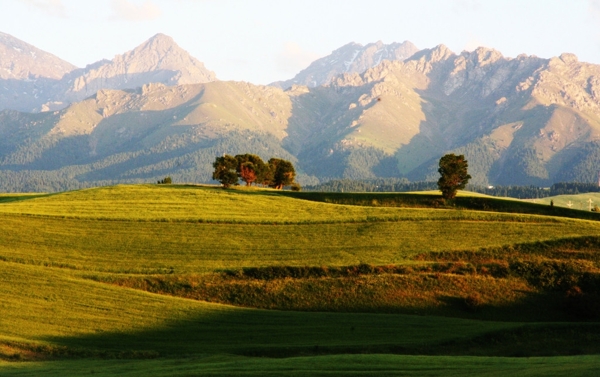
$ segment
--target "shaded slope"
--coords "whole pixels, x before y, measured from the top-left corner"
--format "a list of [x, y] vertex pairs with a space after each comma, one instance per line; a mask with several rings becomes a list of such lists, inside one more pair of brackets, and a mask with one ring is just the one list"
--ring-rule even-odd
[[47, 52], [41, 50], [8, 34], [0, 33], [0, 110], [7, 109], [12, 109], [24, 111], [33, 111], [42, 103], [48, 100], [52, 95], [48, 90], [48, 86], [76, 68], [75, 66]]
[[51, 54], [41, 50], [8, 34], [0, 32], [0, 54], [2, 58], [0, 61], [0, 80], [25, 80], [34, 81], [39, 78], [60, 79], [67, 73], [75, 69], [75, 66]]
[[169, 87], [159, 84], [149, 84], [135, 91], [100, 91], [94, 96], [60, 111], [37, 114], [29, 114], [7, 111], [0, 113], [0, 164], [5, 167], [4, 182], [21, 180], [24, 187], [31, 180], [26, 176], [30, 171], [34, 175], [46, 174], [51, 188], [55, 181], [62, 189], [84, 187], [86, 182], [104, 180], [133, 180], [152, 181], [170, 174], [176, 179], [191, 181], [210, 181], [214, 157], [226, 153], [246, 153], [249, 149], [265, 158], [280, 157], [296, 162], [295, 158], [282, 148], [279, 140], [285, 136], [291, 103], [282, 91], [274, 88], [233, 82], [214, 82], [212, 83]]
[[183, 354], [253, 354], [274, 355], [299, 354], [312, 351], [316, 345], [333, 353], [382, 347], [416, 348], [455, 339], [478, 336], [487, 332], [521, 327], [521, 324], [495, 323], [437, 317], [434, 322], [425, 317], [400, 315], [284, 312], [246, 309], [150, 294], [89, 281], [56, 269], [17, 265], [0, 262], [1, 284], [5, 288], [0, 295], [5, 305], [0, 343], [19, 342], [50, 345], [69, 356], [87, 352], [91, 355], [118, 357], [119, 353], [136, 352], [159, 356], [179, 356]]
[[295, 376], [330, 376], [334, 374], [338, 376], [363, 376], [368, 375], [405, 376], [439, 376], [441, 372], [446, 376], [491, 376], [495, 375], [536, 376], [585, 376], [594, 375], [600, 364], [596, 356], [539, 357], [533, 358], [511, 357], [487, 357], [445, 356], [437, 357], [394, 355], [355, 355], [308, 356], [291, 358], [210, 357], [205, 358], [148, 360], [130, 360], [66, 361], [42, 363], [29, 363], [25, 365], [5, 365], [3, 371], [9, 376], [22, 376], [22, 372], [33, 375], [60, 376], [79, 376], [87, 373], [91, 370], [102, 376], [118, 375], [128, 377], [152, 375], [157, 377], [187, 376], [191, 374], [202, 376], [229, 376], [234, 373], [250, 376], [280, 375]]

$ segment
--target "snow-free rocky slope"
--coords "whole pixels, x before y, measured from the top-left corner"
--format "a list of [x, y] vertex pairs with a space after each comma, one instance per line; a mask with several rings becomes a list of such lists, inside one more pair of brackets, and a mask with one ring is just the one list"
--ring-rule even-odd
[[44, 88], [54, 82], [61, 79], [64, 75], [77, 68], [71, 64], [49, 53], [45, 52], [10, 35], [0, 32], [0, 109], [18, 109], [28, 111], [33, 109], [40, 104], [45, 93]]
[[334, 51], [329, 55], [313, 62], [308, 67], [297, 74], [293, 79], [272, 83], [271, 85], [286, 89], [290, 88], [293, 85], [304, 85], [312, 88], [330, 83], [337, 76], [344, 73], [361, 73], [376, 66], [385, 60], [397, 60], [401, 61], [411, 56], [418, 51], [417, 47], [408, 41], [400, 43], [385, 44], [380, 41], [365, 46], [355, 43], [350, 43]]
[[167, 85], [175, 85], [216, 81], [215, 73], [204, 67], [203, 63], [194, 58], [176, 44], [173, 39], [163, 34], [156, 35], [129, 52], [116, 56], [111, 60], [102, 60], [79, 69], [55, 57], [6, 34], [0, 34], [0, 79], [4, 87], [3, 95], [0, 95], [0, 109], [9, 109], [30, 112], [44, 111], [61, 109], [74, 102], [82, 100], [102, 89], [133, 89], [149, 83], [161, 83]]
[[[439, 157], [448, 152], [466, 154], [474, 184], [531, 184], [543, 186], [560, 181], [595, 182], [600, 164], [600, 66], [581, 62], [571, 53], [547, 59], [524, 55], [509, 58], [488, 47], [458, 54], [441, 45], [411, 54], [408, 58], [396, 60], [376, 59], [377, 64], [363, 72], [346, 72], [328, 79], [327, 84], [313, 87], [294, 85], [288, 89], [237, 82], [212, 81], [214, 76], [205, 74], [206, 83], [175, 85], [189, 76], [180, 68], [175, 75], [150, 71], [169, 82], [160, 84], [145, 84], [133, 89], [102, 89], [59, 110], [32, 114], [8, 110], [0, 112], [0, 188], [14, 190], [54, 190], [117, 182], [152, 182], [169, 174], [176, 181], [209, 182], [214, 158], [225, 153], [256, 153], [265, 158], [280, 157], [292, 160], [301, 172], [300, 182], [308, 183], [335, 178], [407, 177], [412, 180], [437, 179], [436, 165]], [[158, 36], [120, 58], [82, 71], [77, 76], [90, 87], [101, 81], [97, 77], [111, 77], [115, 86], [132, 83], [138, 76], [119, 61], [135, 61], [134, 57], [149, 51], [162, 51], [163, 56], [177, 50], [157, 48], [169, 38]], [[73, 96], [86, 90], [72, 81], [70, 92]], [[127, 81], [115, 78], [114, 72], [128, 72]], [[140, 72], [160, 65], [146, 62]]]

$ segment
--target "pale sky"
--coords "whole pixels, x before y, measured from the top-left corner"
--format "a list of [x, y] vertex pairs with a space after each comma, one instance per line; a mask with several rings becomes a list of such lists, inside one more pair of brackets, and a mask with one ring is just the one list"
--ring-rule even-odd
[[57, 56], [79, 67], [129, 51], [157, 33], [163, 33], [174, 38], [175, 42], [202, 62], [222, 80], [237, 80], [260, 84], [289, 79], [311, 62], [350, 42], [365, 44], [381, 40], [385, 43], [411, 41], [420, 49], [444, 44], [456, 53], [482, 46], [495, 48], [508, 57], [514, 57], [522, 53], [547, 58], [566, 52], [574, 53], [583, 61], [600, 64], [600, 0], [382, 0], [378, 1], [336, 0], [0, 0], [0, 30]]

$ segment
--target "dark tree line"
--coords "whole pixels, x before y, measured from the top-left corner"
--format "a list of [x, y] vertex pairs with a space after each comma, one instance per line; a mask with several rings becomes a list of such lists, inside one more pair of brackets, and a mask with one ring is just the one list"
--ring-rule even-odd
[[593, 192], [600, 192], [600, 188], [597, 183], [587, 183], [565, 182], [560, 182], [552, 185], [550, 189], [551, 196], [558, 195], [563, 195], [584, 193]]
[[404, 178], [377, 178], [375, 179], [355, 180], [349, 179], [331, 180], [317, 185], [305, 186], [305, 189], [310, 191], [331, 192], [402, 192], [417, 191], [436, 190], [438, 187], [436, 182], [430, 181], [411, 182]]
[[220, 182], [226, 188], [232, 185], [237, 185], [240, 178], [248, 187], [255, 183], [277, 189], [281, 189], [285, 186], [292, 185], [294, 189], [299, 189], [299, 185], [294, 182], [296, 174], [293, 164], [289, 161], [277, 158], [271, 158], [266, 164], [258, 155], [248, 154], [243, 154], [232, 156], [227, 154], [217, 158], [213, 164], [214, 170], [212, 177], [215, 180]]
[[470, 185], [467, 190], [471, 191], [493, 196], [502, 197], [508, 197], [520, 199], [534, 199], [547, 197], [555, 195], [547, 188], [543, 188], [531, 185], [527, 186], [495, 186], [491, 187], [484, 186]]
[[[405, 178], [378, 178], [380, 179], [357, 180], [345, 179], [328, 181], [317, 185], [307, 186], [304, 188], [310, 191], [333, 192], [405, 192], [435, 190], [439, 188], [436, 181], [424, 181], [410, 182]], [[592, 192], [600, 192], [600, 188], [597, 184], [587, 183], [568, 183], [563, 182], [556, 183], [549, 188], [544, 188], [532, 185], [526, 186], [486, 186], [467, 184], [466, 190], [499, 197], [510, 197], [520, 199], [534, 199], [560, 195], [576, 194]]]
[[496, 186], [492, 187], [478, 186], [469, 186], [468, 190], [494, 196], [505, 197], [511, 197], [521, 199], [530, 199], [541, 198], [559, 195], [573, 195], [591, 192], [600, 192], [600, 187], [594, 183], [561, 182], [553, 184], [550, 188], [544, 188], [531, 185], [529, 186]]

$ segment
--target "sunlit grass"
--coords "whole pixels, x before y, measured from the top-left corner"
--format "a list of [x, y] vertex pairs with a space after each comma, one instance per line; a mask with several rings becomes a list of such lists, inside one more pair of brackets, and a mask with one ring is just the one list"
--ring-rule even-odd
[[234, 267], [280, 265], [345, 265], [363, 263], [378, 264], [401, 263], [414, 254], [432, 251], [469, 249], [600, 234], [600, 222], [527, 215], [472, 211], [349, 206], [306, 201], [259, 190], [226, 190], [211, 188], [142, 185], [109, 187], [70, 192], [0, 205], [1, 233], [0, 259], [30, 264], [56, 266], [82, 270], [138, 273], [201, 272]]
[[[467, 360], [452, 373], [460, 375], [466, 371], [488, 375], [501, 363], [489, 358], [480, 369], [474, 358], [431, 358], [424, 361], [396, 356], [369, 357], [345, 355], [316, 358], [258, 359], [224, 356], [220, 359], [185, 361], [183, 367], [174, 367], [171, 357], [233, 354], [278, 356], [327, 353], [379, 352], [424, 352], [451, 342], [464, 342], [494, 332], [521, 328], [524, 324], [395, 314], [288, 312], [247, 309], [154, 294], [92, 281], [90, 276], [117, 274], [200, 274], [225, 269], [261, 266], [343, 266], [367, 263], [374, 265], [424, 263], [409, 259], [414, 255], [436, 251], [469, 250], [600, 234], [600, 222], [545, 216], [449, 209], [383, 207], [333, 204], [300, 199], [269, 190], [224, 190], [217, 187], [133, 185], [90, 189], [50, 195], [1, 195], [0, 203], [0, 359], [13, 360], [12, 354], [49, 353], [51, 357], [122, 357], [162, 356], [159, 360], [106, 363], [95, 360], [8, 364], [0, 362], [0, 374], [23, 375], [76, 375], [94, 373], [136, 375], [130, 368], [138, 369], [140, 375], [231, 374], [264, 375], [263, 370], [277, 375], [298, 369], [298, 375], [342, 372], [349, 376], [373, 370], [374, 374], [439, 373], [448, 360]], [[482, 296], [491, 303], [505, 304], [493, 296], [498, 292], [527, 288], [517, 281], [499, 281], [486, 285], [487, 278], [448, 278], [440, 294], [461, 297], [462, 284], [481, 285]], [[548, 358], [536, 363], [509, 362], [499, 371], [557, 374], [568, 370]], [[361, 279], [365, 297], [370, 297], [369, 285], [398, 284], [398, 295], [420, 282], [402, 282], [403, 278], [373, 277]], [[301, 292], [328, 288], [325, 281], [285, 282], [285, 286], [298, 287], [294, 300], [307, 300]], [[598, 366], [596, 358], [564, 359], [572, 370], [577, 361], [582, 374]], [[408, 370], [394, 367], [402, 359], [414, 364]], [[433, 295], [420, 297], [425, 304], [438, 301]], [[309, 310], [300, 304], [284, 308]], [[559, 331], [557, 338], [571, 340]], [[508, 298], [520, 299], [522, 292]], [[469, 347], [460, 352], [474, 352]]]
[[30, 264], [58, 266], [83, 270], [140, 273], [164, 273], [172, 269], [176, 272], [201, 272], [234, 267], [280, 265], [345, 265], [363, 263], [377, 264], [402, 263], [410, 256], [429, 251], [459, 250], [506, 245], [527, 242], [600, 234], [600, 223], [576, 220], [557, 220], [529, 222], [433, 219], [427, 220], [316, 224], [269, 225], [265, 224], [222, 224], [166, 222], [108, 221], [32, 217], [13, 215], [0, 215], [2, 231], [0, 235], [0, 259]]
[[592, 209], [596, 206], [600, 206], [600, 193], [581, 193], [583, 194], [563, 195], [559, 195], [551, 197], [535, 199], [528, 200], [528, 201], [541, 204], [548, 205], [552, 202], [555, 206], [575, 209], [582, 210], [586, 210]]
[[449, 209], [368, 207], [362, 206], [339, 205], [301, 200], [280, 194], [271, 190], [252, 189], [248, 190], [225, 190], [220, 188], [185, 186], [121, 185], [68, 192], [21, 200], [0, 205], [0, 213], [73, 218], [165, 221], [271, 223], [299, 223], [352, 222], [386, 220], [445, 219], [458, 220], [462, 219], [488, 221], [551, 221], [527, 215], [516, 216], [490, 212], [458, 211]]

